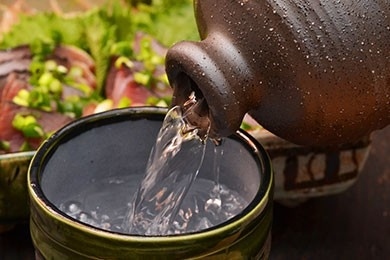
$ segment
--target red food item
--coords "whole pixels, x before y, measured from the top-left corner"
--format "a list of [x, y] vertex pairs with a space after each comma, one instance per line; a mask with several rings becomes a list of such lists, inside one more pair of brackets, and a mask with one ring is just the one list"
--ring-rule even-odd
[[[10, 50], [0, 51], [0, 141], [9, 143], [9, 148], [5, 151], [0, 151], [0, 153], [20, 151], [21, 146], [27, 142], [30, 149], [37, 149], [45, 137], [39, 138], [28, 138], [24, 136], [22, 132], [13, 127], [12, 122], [17, 114], [28, 115], [33, 115], [45, 133], [51, 133], [75, 119], [59, 112], [46, 112], [41, 110], [29, 108], [17, 105], [12, 101], [21, 89], [31, 90], [32, 87], [29, 83], [29, 68], [32, 56], [30, 49], [26, 46], [21, 46]], [[79, 78], [75, 79], [78, 82], [90, 87], [92, 89], [96, 87], [96, 79], [94, 74], [95, 66], [91, 57], [85, 52], [74, 47], [66, 46], [58, 46], [47, 59], [52, 59], [69, 70], [70, 68], [75, 67], [81, 68], [82, 72]], [[64, 98], [68, 96], [76, 95], [80, 96], [84, 94], [79, 90], [64, 85], [62, 96]]]
[[2, 89], [0, 99], [0, 141], [8, 141], [10, 145], [10, 152], [17, 151], [24, 142], [24, 137], [21, 132], [18, 131], [12, 127], [12, 121], [14, 117], [18, 112], [21, 108], [12, 102], [13, 97], [22, 89], [27, 89], [28, 85], [26, 81], [17, 73], [10, 73], [6, 78], [3, 86], [0, 86], [0, 89]]
[[[145, 73], [145, 64], [140, 60], [135, 58], [130, 61], [131, 65], [129, 68], [125, 63], [118, 66], [117, 61], [118, 57], [112, 57], [107, 75], [105, 87], [105, 93], [106, 97], [113, 100], [114, 106], [116, 106], [123, 97], [127, 97], [131, 102], [130, 106], [135, 106], [150, 105], [147, 100], [151, 97], [158, 99], [172, 95], [172, 89], [160, 80], [155, 80], [165, 74], [165, 66], [162, 64], [157, 65], [152, 69], [149, 68], [147, 74], [152, 73], [152, 78], [150, 83], [146, 86], [136, 81], [134, 75], [137, 73]], [[158, 43], [155, 39], [147, 38], [148, 36], [142, 33], [137, 33], [134, 40], [132, 47], [136, 57], [142, 50], [142, 42], [144, 39], [149, 40], [151, 51], [159, 56], [164, 57], [167, 50], [166, 47]]]
[[39, 124], [45, 132], [52, 132], [73, 120], [71, 117], [55, 112], [46, 112], [34, 109], [27, 108], [16, 105], [12, 100], [21, 89], [29, 89], [30, 87], [26, 79], [26, 75], [20, 74], [13, 72], [8, 75], [5, 83], [2, 87], [2, 94], [0, 98], [0, 140], [9, 142], [10, 147], [8, 152], [17, 152], [24, 143], [27, 141], [31, 149], [37, 149], [43, 140], [42, 138], [27, 138], [19, 131], [12, 126], [12, 122], [16, 114], [31, 114], [35, 116]]
[[121, 66], [120, 68], [116, 68], [113, 64], [110, 69], [109, 73], [110, 77], [107, 78], [106, 86], [106, 97], [113, 100], [114, 105], [115, 107], [124, 96], [131, 100], [131, 106], [144, 105], [146, 104], [148, 98], [154, 94], [143, 86], [136, 83], [134, 79], [133, 71], [125, 66]]
[[79, 82], [89, 86], [95, 90], [97, 84], [95, 74], [95, 64], [92, 58], [84, 51], [76, 47], [67, 45], [61, 45], [54, 49], [52, 56], [51, 55], [46, 58], [55, 60], [58, 64], [62, 65], [69, 69], [72, 67], [77, 67], [82, 70], [82, 74], [80, 78], [77, 78]]

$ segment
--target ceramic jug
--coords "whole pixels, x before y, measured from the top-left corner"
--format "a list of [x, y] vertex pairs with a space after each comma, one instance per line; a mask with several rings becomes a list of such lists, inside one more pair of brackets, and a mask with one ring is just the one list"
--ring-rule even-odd
[[388, 0], [347, 0], [343, 1], [333, 0], [194, 0], [194, 8], [198, 29], [202, 40], [198, 42], [182, 41], [170, 48], [166, 58], [166, 67], [168, 78], [174, 89], [174, 104], [182, 105], [193, 90], [198, 98], [203, 99], [208, 116], [211, 121], [211, 136], [227, 136], [236, 130], [247, 112], [266, 129], [285, 139], [298, 144], [309, 145], [333, 145], [354, 141], [390, 123], [390, 4]]

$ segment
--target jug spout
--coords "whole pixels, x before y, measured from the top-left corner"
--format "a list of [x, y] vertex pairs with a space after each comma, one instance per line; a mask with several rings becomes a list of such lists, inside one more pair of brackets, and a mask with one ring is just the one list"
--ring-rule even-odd
[[260, 89], [256, 87], [252, 88], [248, 81], [252, 78], [250, 69], [246, 63], [232, 44], [221, 36], [216, 35], [199, 42], [195, 42], [185, 41], [178, 43], [169, 49], [166, 58], [166, 68], [169, 81], [174, 90], [173, 97], [173, 104], [183, 106], [193, 91], [197, 99], [202, 99], [204, 103], [203, 108], [207, 111], [210, 122], [210, 131], [209, 136], [213, 138], [224, 137], [234, 133], [239, 128], [245, 114], [260, 98]]

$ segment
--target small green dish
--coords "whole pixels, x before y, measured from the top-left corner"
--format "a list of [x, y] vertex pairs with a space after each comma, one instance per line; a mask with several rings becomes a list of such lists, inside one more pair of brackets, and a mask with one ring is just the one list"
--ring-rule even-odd
[[28, 152], [22, 152], [0, 155], [0, 233], [8, 230], [18, 223], [25, 222], [28, 220], [29, 212], [27, 185], [27, 173], [29, 164], [35, 153], [35, 151]]

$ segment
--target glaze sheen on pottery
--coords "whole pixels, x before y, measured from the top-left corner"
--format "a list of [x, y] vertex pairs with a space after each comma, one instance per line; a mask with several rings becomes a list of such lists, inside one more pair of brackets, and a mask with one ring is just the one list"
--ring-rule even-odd
[[[228, 149], [224, 150], [224, 158], [221, 164], [220, 182], [235, 190], [250, 199], [250, 204], [241, 214], [222, 224], [199, 232], [179, 235], [149, 237], [123, 234], [102, 230], [77, 221], [59, 211], [57, 206], [59, 202], [64, 201], [69, 193], [84, 188], [91, 178], [102, 178], [120, 173], [127, 174], [145, 169], [147, 159], [160, 127], [166, 110], [148, 107], [116, 110], [90, 116], [76, 121], [57, 132], [40, 147], [32, 161], [29, 173], [29, 191], [31, 202], [31, 214], [30, 223], [32, 239], [38, 256], [44, 259], [78, 259], [82, 258], [105, 259], [208, 259], [258, 259], [267, 258], [270, 248], [270, 234], [272, 218], [272, 188], [273, 178], [269, 159], [263, 148], [250, 136], [241, 130], [224, 142]], [[207, 169], [213, 163], [213, 148], [209, 146], [198, 177], [210, 178], [211, 171]]]
[[31, 159], [36, 152], [32, 151], [30, 152], [22, 152], [0, 155], [0, 232], [5, 230], [14, 225], [28, 220], [29, 210], [28, 204], [27, 181], [27, 170]]
[[263, 127], [279, 137], [294, 143], [305, 145], [335, 145], [357, 141], [374, 130], [382, 128], [390, 123], [390, 18], [390, 10], [387, 1], [379, 0], [344, 1], [297, 1], [268, 0], [260, 1], [233, 0], [195, 0], [194, 4], [196, 19], [202, 41], [197, 42], [181, 41], [169, 49], [166, 59], [166, 67], [168, 78], [174, 89], [174, 97], [173, 102], [179, 105], [186, 101], [192, 90], [196, 92], [197, 97], [204, 97], [209, 109], [214, 135], [226, 136], [239, 128], [242, 119], [247, 112]]

